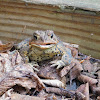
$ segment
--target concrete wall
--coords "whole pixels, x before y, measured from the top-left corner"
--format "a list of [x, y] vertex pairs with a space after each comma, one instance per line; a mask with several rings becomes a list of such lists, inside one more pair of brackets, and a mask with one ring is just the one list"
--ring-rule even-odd
[[34, 2], [32, 3], [38, 3], [38, 4], [42, 3], [47, 4], [57, 5], [64, 6], [68, 6], [79, 7], [80, 8], [89, 10], [94, 11], [100, 11], [100, 0], [21, 0], [27, 2], [32, 2], [30, 3]]

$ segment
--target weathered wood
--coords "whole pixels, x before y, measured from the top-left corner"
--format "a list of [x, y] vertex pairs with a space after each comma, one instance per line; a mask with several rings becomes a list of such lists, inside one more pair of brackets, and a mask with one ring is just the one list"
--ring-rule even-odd
[[[93, 57], [100, 58], [100, 15], [97, 15], [93, 12], [84, 11], [81, 13], [82, 12], [75, 13], [77, 12], [69, 11], [67, 8], [65, 12], [62, 12], [60, 8], [56, 6], [54, 7], [51, 5], [43, 5], [31, 4], [27, 4], [24, 2], [9, 0], [0, 0], [0, 39], [5, 42], [10, 41], [12, 41], [17, 42], [29, 37], [30, 37], [35, 30], [45, 30], [50, 29], [54, 31], [62, 40], [66, 42], [75, 43], [79, 45], [80, 49], [80, 51], [88, 55], [92, 55]], [[27, 26], [26, 27], [22, 33], [22, 31], [25, 26]]]

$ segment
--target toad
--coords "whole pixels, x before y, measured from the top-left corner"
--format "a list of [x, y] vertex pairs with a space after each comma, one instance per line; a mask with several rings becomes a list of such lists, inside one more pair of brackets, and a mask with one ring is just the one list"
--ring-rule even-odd
[[58, 69], [62, 67], [70, 64], [73, 58], [71, 52], [72, 51], [68, 48], [67, 48], [64, 46], [62, 41], [56, 36], [52, 30], [40, 31], [42, 30], [38, 30], [34, 32], [32, 38], [30, 38], [26, 39], [18, 44], [17, 43], [17, 48], [19, 51], [25, 62], [29, 62], [29, 60], [33, 62], [33, 61], [38, 63], [39, 62], [53, 58], [55, 56], [60, 55], [62, 56], [61, 60], [55, 61], [50, 62], [53, 64], [50, 66], [57, 66], [57, 70]]

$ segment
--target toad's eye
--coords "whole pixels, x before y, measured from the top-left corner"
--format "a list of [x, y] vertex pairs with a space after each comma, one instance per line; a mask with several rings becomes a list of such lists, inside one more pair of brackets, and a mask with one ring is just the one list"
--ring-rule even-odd
[[53, 38], [53, 34], [52, 33], [51, 38]]
[[34, 34], [34, 39], [37, 40], [37, 36], [35, 35]]

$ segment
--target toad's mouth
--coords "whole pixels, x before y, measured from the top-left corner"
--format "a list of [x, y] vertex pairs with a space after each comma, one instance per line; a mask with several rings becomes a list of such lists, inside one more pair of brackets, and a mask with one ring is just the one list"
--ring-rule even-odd
[[29, 45], [41, 48], [41, 49], [45, 49], [53, 47], [56, 43], [44, 43], [40, 44], [33, 43], [29, 44]]
[[38, 45], [39, 47], [44, 48], [49, 48], [55, 45], [56, 44], [48, 44], [46, 45]]

